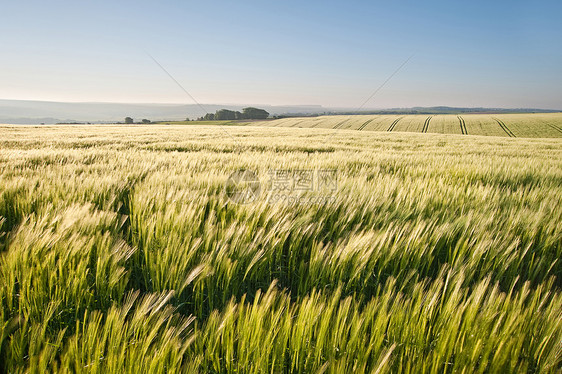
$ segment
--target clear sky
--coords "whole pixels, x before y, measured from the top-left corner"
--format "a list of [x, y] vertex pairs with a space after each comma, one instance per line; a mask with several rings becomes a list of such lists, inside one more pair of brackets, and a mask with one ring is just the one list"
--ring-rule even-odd
[[479, 1], [177, 1], [6, 1], [0, 3], [0, 99], [166, 103], [191, 103], [190, 99], [148, 56], [153, 55], [200, 103], [296, 105], [315, 104], [331, 107], [357, 107], [410, 56], [415, 55], [366, 106], [371, 108], [444, 105], [455, 106], [562, 108], [562, 1]]

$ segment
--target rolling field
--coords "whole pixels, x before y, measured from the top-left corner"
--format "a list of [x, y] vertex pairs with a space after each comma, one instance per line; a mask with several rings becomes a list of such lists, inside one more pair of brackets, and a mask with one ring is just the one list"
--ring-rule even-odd
[[[495, 116], [515, 137], [511, 137], [491, 116], [461, 115], [437, 116], [391, 116], [323, 117], [273, 121], [253, 126], [228, 126], [227, 133], [215, 126], [0, 126], [0, 373], [36, 372], [149, 373], [349, 373], [354, 372], [463, 373], [560, 373], [562, 366], [562, 139], [521, 139], [522, 137], [562, 137], [560, 115], [533, 115], [533, 122], [517, 116]], [[338, 181], [326, 190], [287, 191], [299, 198], [293, 203], [268, 199], [275, 187], [269, 176], [276, 171], [334, 171]], [[254, 201], [240, 204], [229, 199], [228, 176], [242, 168], [255, 172], [261, 188]], [[330, 201], [314, 204], [303, 198], [326, 194]]]
[[349, 129], [367, 131], [409, 132], [448, 134], [478, 135], [489, 136], [536, 138], [562, 138], [562, 113], [548, 113], [546, 114], [473, 114], [451, 115], [354, 115], [326, 116], [302, 118], [288, 118], [259, 123], [260, 126], [312, 128]]

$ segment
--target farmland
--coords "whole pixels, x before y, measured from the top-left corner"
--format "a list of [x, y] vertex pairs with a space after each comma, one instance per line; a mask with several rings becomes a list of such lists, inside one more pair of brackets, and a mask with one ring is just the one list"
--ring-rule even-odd
[[[517, 115], [466, 115], [402, 116], [323, 117], [279, 120], [224, 129], [213, 125], [95, 126], [1, 126], [0, 136], [0, 372], [198, 372], [205, 373], [488, 372], [554, 373], [562, 370], [562, 148], [561, 115], [541, 114], [528, 121]], [[328, 203], [310, 204], [267, 201], [267, 180], [272, 170], [336, 170], [337, 184]], [[249, 169], [258, 176], [263, 190], [254, 202], [238, 205], [224, 191], [232, 172]], [[303, 191], [299, 196], [314, 195], [317, 191]]]
[[408, 132], [427, 133], [473, 135], [534, 138], [562, 138], [562, 113], [545, 113], [543, 114], [494, 114], [428, 115], [347, 115], [310, 117], [298, 118], [288, 118], [265, 122], [258, 124], [262, 126], [311, 128], [346, 129], [365, 131]]

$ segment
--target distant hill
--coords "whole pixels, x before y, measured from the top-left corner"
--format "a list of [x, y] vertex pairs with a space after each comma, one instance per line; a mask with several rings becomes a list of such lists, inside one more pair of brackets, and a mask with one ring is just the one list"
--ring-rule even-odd
[[[0, 123], [23, 124], [45, 124], [81, 122], [106, 123], [121, 121], [128, 116], [139, 122], [143, 117], [152, 121], [175, 120], [183, 120], [188, 117], [192, 119], [205, 115], [202, 110], [197, 104], [151, 104], [105, 103], [93, 102], [77, 103], [38, 101], [14, 100], [0, 100]], [[220, 109], [226, 109], [238, 111], [247, 106], [253, 106], [265, 109], [273, 116], [289, 117], [296, 116], [305, 116], [329, 114], [440, 114], [463, 113], [540, 113], [557, 112], [560, 110], [529, 109], [470, 108], [439, 106], [431, 107], [395, 108], [374, 110], [354, 111], [349, 108], [327, 108], [317, 105], [287, 106], [273, 106], [256, 104], [238, 105], [205, 104], [204, 108], [211, 114]]]
[[[42, 123], [51, 124], [59, 122], [111, 122], [122, 121], [128, 116], [138, 120], [145, 118], [153, 121], [162, 120], [183, 120], [188, 117], [193, 119], [205, 114], [199, 106], [194, 104], [142, 104], [114, 103], [77, 103], [17, 100], [0, 100], [0, 123], [25, 124], [35, 124]], [[286, 113], [297, 112], [305, 114], [316, 113], [327, 111], [323, 107], [314, 105], [294, 106], [272, 106], [255, 104], [237, 105], [205, 104], [204, 108], [211, 114], [220, 109], [239, 110], [248, 106], [254, 106], [265, 109], [272, 115], [278, 115]]]
[[453, 114], [470, 113], [475, 114], [479, 113], [486, 114], [498, 114], [521, 113], [554, 113], [561, 112], [562, 110], [548, 109], [516, 108], [495, 108], [473, 107], [475, 108], [460, 107], [436, 106], [434, 107], [423, 107], [401, 108], [395, 108], [375, 110], [359, 111], [351, 111], [341, 110], [330, 112], [330, 114], [399, 114]]

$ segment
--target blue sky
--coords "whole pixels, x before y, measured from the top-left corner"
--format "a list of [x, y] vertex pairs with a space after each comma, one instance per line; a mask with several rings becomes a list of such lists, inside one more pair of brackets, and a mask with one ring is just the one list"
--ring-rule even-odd
[[562, 108], [562, 25], [559, 21], [562, 5], [560, 1], [341, 1], [200, 1], [24, 1], [4, 1], [0, 6], [0, 45], [2, 49], [0, 64], [0, 99], [75, 101], [191, 103], [189, 99], [151, 59], [148, 53], [161, 63], [199, 102], [224, 104], [321, 105], [329, 107], [357, 107], [410, 56], [415, 55], [366, 106], [372, 108], [443, 105], [460, 106]]

